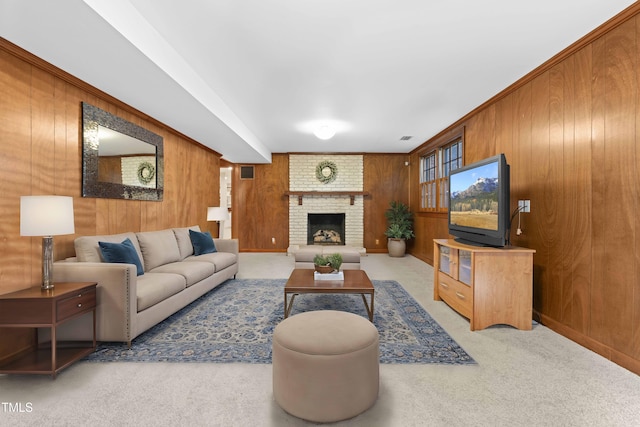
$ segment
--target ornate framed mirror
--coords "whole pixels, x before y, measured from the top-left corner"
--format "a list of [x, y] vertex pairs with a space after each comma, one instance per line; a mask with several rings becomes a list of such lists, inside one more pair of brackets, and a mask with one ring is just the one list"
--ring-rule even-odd
[[82, 180], [82, 197], [88, 197], [160, 201], [163, 197], [163, 137], [92, 105], [82, 102], [83, 139]]

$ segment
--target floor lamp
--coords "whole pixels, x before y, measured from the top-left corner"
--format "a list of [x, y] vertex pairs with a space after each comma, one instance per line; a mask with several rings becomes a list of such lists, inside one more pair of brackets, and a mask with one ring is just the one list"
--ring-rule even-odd
[[208, 207], [207, 216], [207, 221], [218, 221], [218, 237], [222, 239], [221, 233], [222, 227], [221, 223], [224, 221], [229, 219], [228, 209], [224, 207]]
[[50, 290], [54, 288], [53, 279], [53, 235], [75, 234], [74, 223], [73, 198], [66, 196], [48, 196], [21, 196], [20, 203], [20, 236], [42, 236], [42, 290]]

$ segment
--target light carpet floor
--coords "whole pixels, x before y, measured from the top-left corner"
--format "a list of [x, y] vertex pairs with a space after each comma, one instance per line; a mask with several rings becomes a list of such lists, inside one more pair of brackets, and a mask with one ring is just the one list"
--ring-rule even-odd
[[[334, 424], [340, 426], [632, 426], [640, 424], [640, 377], [540, 325], [535, 325], [532, 331], [520, 331], [510, 327], [496, 326], [474, 332], [469, 332], [469, 322], [441, 302], [433, 302], [433, 272], [430, 266], [412, 257], [391, 258], [383, 254], [374, 254], [362, 258], [362, 267], [372, 279], [398, 281], [475, 360], [478, 365], [380, 365], [380, 397], [371, 409], [355, 418]], [[271, 365], [242, 364], [110, 363], [103, 364], [80, 362], [63, 371], [54, 382], [48, 377], [17, 375], [0, 377], [0, 425], [15, 426], [113, 426], [301, 426], [312, 425], [287, 414], [278, 407], [272, 396]], [[293, 259], [283, 254], [242, 253], [239, 278], [286, 278], [293, 268]], [[6, 403], [20, 404], [24, 412], [10, 412]]]

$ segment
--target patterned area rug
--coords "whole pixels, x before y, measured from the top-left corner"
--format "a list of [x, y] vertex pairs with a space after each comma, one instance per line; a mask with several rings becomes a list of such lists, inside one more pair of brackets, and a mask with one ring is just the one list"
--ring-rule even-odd
[[[100, 343], [96, 351], [84, 360], [99, 362], [216, 362], [271, 363], [271, 339], [273, 330], [283, 318], [284, 299], [283, 294], [285, 279], [237, 279], [226, 282], [135, 339], [130, 350], [122, 343]], [[380, 333], [380, 362], [387, 363], [474, 364], [475, 362], [407, 292], [400, 284], [394, 281], [374, 281], [375, 293], [374, 323]], [[296, 297], [291, 315], [305, 311], [328, 309], [348, 311], [367, 317], [361, 295], [301, 294]]]

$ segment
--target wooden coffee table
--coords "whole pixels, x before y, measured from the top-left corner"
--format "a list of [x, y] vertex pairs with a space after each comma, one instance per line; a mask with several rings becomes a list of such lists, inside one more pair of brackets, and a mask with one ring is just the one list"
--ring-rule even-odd
[[[358, 294], [362, 296], [363, 301], [370, 321], [373, 321], [374, 305], [374, 288], [372, 283], [365, 272], [361, 270], [344, 270], [344, 280], [314, 280], [314, 269], [294, 269], [284, 287], [284, 318], [288, 317], [291, 311], [295, 296], [299, 294], [308, 293]], [[367, 301], [366, 295], [370, 295], [370, 301]]]

